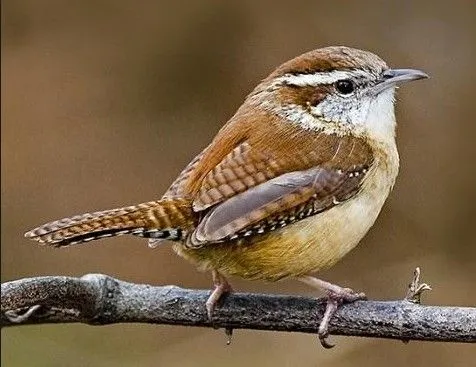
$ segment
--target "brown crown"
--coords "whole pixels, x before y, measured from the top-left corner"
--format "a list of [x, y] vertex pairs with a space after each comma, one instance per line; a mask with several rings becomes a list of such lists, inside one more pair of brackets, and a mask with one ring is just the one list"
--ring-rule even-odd
[[359, 68], [365, 68], [379, 72], [388, 68], [385, 62], [378, 56], [370, 52], [365, 51], [342, 46], [333, 46], [310, 51], [286, 62], [277, 68], [267, 79], [272, 79], [287, 74], [305, 74], [337, 70], [345, 70]]

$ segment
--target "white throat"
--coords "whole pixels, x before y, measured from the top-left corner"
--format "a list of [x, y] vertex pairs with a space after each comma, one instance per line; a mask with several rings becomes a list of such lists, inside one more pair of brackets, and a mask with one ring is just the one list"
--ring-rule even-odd
[[369, 105], [367, 114], [365, 121], [366, 129], [369, 137], [381, 142], [394, 144], [395, 140], [395, 136], [396, 122], [394, 106], [395, 98], [395, 88], [391, 88], [382, 92], [372, 99]]

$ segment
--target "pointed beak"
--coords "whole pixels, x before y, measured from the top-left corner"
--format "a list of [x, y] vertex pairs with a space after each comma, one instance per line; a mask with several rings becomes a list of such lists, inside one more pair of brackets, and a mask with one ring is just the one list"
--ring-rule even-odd
[[422, 71], [414, 69], [388, 69], [383, 72], [380, 77], [376, 85], [371, 89], [376, 95], [383, 91], [396, 86], [397, 84], [410, 81], [429, 78], [427, 74]]

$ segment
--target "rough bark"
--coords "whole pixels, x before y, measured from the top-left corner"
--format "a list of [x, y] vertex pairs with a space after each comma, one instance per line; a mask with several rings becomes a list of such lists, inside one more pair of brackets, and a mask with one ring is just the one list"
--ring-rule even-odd
[[[212, 327], [231, 329], [251, 329], [316, 333], [326, 305], [325, 299], [291, 296], [236, 293], [226, 296], [214, 314], [212, 322], [207, 319], [205, 303], [210, 291], [184, 289], [174, 286], [154, 286], [128, 283], [102, 274], [89, 274], [80, 278], [56, 276], [29, 278], [3, 283], [1, 287], [1, 326], [53, 323], [84, 323], [92, 325], [101, 325], [117, 323], [144, 323]], [[462, 307], [424, 306], [406, 299], [398, 301], [360, 301], [342, 306], [332, 319], [329, 330], [331, 334], [411, 340], [446, 341], [451, 342], [476, 342], [476, 307]]]

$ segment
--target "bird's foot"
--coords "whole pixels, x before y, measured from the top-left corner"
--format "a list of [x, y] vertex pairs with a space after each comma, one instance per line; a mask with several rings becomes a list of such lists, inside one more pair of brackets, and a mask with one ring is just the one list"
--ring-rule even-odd
[[214, 288], [211, 294], [206, 302], [207, 315], [210, 323], [212, 320], [213, 313], [217, 305], [221, 298], [224, 294], [232, 292], [232, 288], [225, 277], [218, 272], [215, 269], [212, 273]]
[[326, 290], [327, 296], [327, 302], [325, 312], [323, 317], [320, 323], [318, 331], [318, 335], [321, 345], [325, 348], [330, 348], [334, 347], [334, 344], [329, 343], [327, 339], [329, 335], [328, 330], [329, 324], [331, 319], [339, 307], [344, 303], [348, 303], [353, 302], [358, 300], [362, 300], [366, 299], [365, 293], [359, 293], [355, 292], [351, 289], [347, 288], [343, 288], [333, 285], [335, 287], [339, 288], [337, 292], [334, 290]]
[[351, 289], [338, 286], [310, 276], [306, 276], [299, 279], [314, 288], [319, 288], [325, 292], [327, 296], [327, 302], [325, 312], [318, 329], [318, 335], [321, 345], [325, 348], [331, 348], [335, 346], [327, 341], [329, 334], [328, 330], [330, 321], [337, 310], [343, 303], [348, 303], [366, 299], [366, 294], [355, 292]]
[[[231, 286], [228, 282], [226, 278], [221, 274], [217, 271], [215, 269], [212, 273], [213, 281], [214, 285], [214, 289], [206, 302], [207, 315], [210, 322], [212, 322], [213, 313], [217, 305], [221, 298], [224, 294], [232, 292], [233, 290]], [[227, 345], [231, 344], [233, 329], [229, 327], [225, 328], [225, 332], [227, 339]]]

